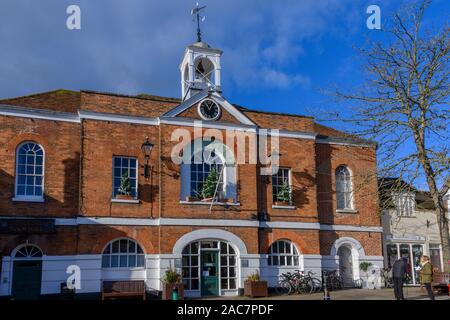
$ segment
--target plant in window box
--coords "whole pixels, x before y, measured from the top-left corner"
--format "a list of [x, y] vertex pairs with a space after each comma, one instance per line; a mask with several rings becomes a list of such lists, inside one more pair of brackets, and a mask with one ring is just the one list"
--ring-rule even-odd
[[278, 206], [287, 206], [291, 205], [292, 199], [292, 195], [291, 188], [288, 183], [284, 181], [280, 188], [278, 193], [276, 194], [276, 198], [275, 205]]
[[201, 189], [200, 194], [202, 201], [206, 202], [210, 202], [214, 200], [214, 195], [216, 191], [216, 187], [218, 182], [218, 174], [215, 168], [212, 168], [207, 177]]
[[174, 291], [177, 291], [178, 295], [178, 299], [183, 299], [184, 297], [184, 284], [182, 283], [182, 279], [181, 275], [177, 271], [177, 270], [170, 267], [165, 271], [165, 272], [164, 276], [162, 280], [163, 284], [163, 297], [162, 295], [163, 300], [171, 300], [173, 295]]
[[256, 271], [253, 273], [245, 280], [244, 285], [244, 294], [245, 296], [254, 297], [267, 297], [268, 295], [268, 286], [267, 281], [261, 281], [260, 278], [258, 271]]
[[187, 202], [192, 202], [199, 201], [199, 198], [194, 196], [187, 196], [186, 199]]
[[126, 171], [121, 175], [120, 185], [118, 189], [118, 193], [116, 196], [117, 199], [128, 200], [130, 200], [134, 198], [131, 194], [132, 189], [128, 171]]

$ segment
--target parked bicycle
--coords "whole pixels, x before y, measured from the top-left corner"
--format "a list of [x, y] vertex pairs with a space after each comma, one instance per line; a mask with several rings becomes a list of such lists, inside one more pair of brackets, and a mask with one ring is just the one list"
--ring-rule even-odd
[[332, 290], [338, 290], [343, 288], [343, 280], [341, 276], [339, 275], [338, 270], [323, 270], [322, 273], [323, 281], [324, 283], [327, 287], [328, 288]]
[[303, 294], [309, 294], [320, 291], [322, 287], [322, 282], [313, 272], [309, 271], [306, 273], [297, 269], [295, 272], [289, 272], [283, 273], [280, 277], [279, 283], [276, 289], [277, 293], [282, 295], [287, 294], [292, 294], [296, 293]]

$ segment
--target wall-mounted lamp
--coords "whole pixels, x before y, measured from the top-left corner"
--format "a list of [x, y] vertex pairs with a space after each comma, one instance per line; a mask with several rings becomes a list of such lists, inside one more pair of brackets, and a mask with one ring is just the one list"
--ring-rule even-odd
[[142, 153], [143, 153], [145, 158], [144, 171], [144, 176], [146, 180], [148, 180], [151, 174], [151, 168], [149, 165], [150, 156], [154, 145], [150, 142], [148, 137], [146, 137], [146, 139], [144, 143], [143, 143], [141, 147]]

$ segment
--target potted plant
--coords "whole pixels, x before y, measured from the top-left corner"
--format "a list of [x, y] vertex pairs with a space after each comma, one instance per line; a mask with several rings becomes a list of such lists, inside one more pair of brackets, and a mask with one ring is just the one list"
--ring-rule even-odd
[[184, 286], [182, 282], [180, 273], [177, 272], [176, 269], [168, 268], [165, 272], [162, 282], [163, 282], [163, 297], [162, 295], [163, 300], [172, 300], [172, 296], [175, 289], [178, 293], [178, 299], [183, 299], [184, 297]]
[[267, 281], [261, 281], [260, 278], [258, 271], [256, 271], [250, 275], [244, 283], [244, 294], [245, 296], [254, 297], [267, 297], [268, 295], [268, 286]]
[[218, 181], [218, 174], [215, 168], [212, 168], [207, 177], [201, 189], [200, 194], [202, 201], [206, 202], [210, 202], [214, 200], [214, 195]]
[[[371, 284], [370, 285], [368, 281], [369, 277], [368, 273], [367, 273], [372, 264], [371, 262], [370, 262], [365, 261], [361, 262], [359, 266], [360, 270], [364, 272], [365, 273], [364, 277], [367, 283], [367, 287], [371, 287], [372, 284], [374, 289], [375, 288], [375, 284], [373, 283]], [[362, 280], [360, 283], [355, 283], [355, 286], [359, 288], [362, 288], [363, 286]]]
[[291, 187], [289, 185], [287, 181], [284, 181], [280, 188], [279, 192], [277, 193], [276, 198], [275, 205], [280, 206], [287, 206], [291, 205], [292, 197]]
[[132, 189], [128, 171], [126, 171], [121, 175], [120, 185], [118, 189], [118, 193], [116, 196], [117, 199], [128, 200], [130, 200], [134, 198], [131, 194]]

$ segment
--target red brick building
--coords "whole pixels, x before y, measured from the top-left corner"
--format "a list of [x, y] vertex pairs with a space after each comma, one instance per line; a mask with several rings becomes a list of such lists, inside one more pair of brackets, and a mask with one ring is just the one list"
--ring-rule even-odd
[[[161, 279], [169, 266], [182, 272], [187, 295], [237, 295], [246, 277], [256, 271], [274, 287], [280, 273], [297, 269], [319, 273], [323, 269], [340, 269], [347, 282], [361, 278], [359, 263], [364, 260], [382, 266], [381, 231], [377, 206], [376, 181], [363, 181], [364, 173], [373, 172], [376, 166], [375, 145], [316, 123], [311, 117], [257, 111], [230, 104], [220, 93], [221, 53], [202, 42], [187, 47], [181, 66], [182, 99], [144, 95], [134, 96], [87, 91], [77, 92], [62, 90], [0, 100], [0, 245], [1, 267], [0, 296], [42, 295], [60, 293], [60, 283], [67, 280], [67, 266], [78, 265], [81, 271], [81, 287], [76, 293], [99, 293], [103, 280], [120, 279], [145, 279], [149, 291], [161, 290]], [[267, 133], [272, 150], [278, 140], [279, 152], [271, 160], [279, 159], [279, 167], [273, 176], [261, 173], [270, 165], [261, 162], [256, 149], [250, 147], [253, 138], [259, 151]], [[212, 197], [204, 192], [205, 181], [213, 170], [219, 177]], [[177, 156], [189, 160], [197, 157], [198, 161], [177, 163], [172, 160]], [[245, 135], [243, 140], [235, 139], [228, 132]], [[223, 147], [206, 152], [212, 143]], [[242, 144], [248, 154], [240, 160]], [[226, 159], [220, 150], [232, 157]], [[290, 197], [283, 199], [282, 191]]]

